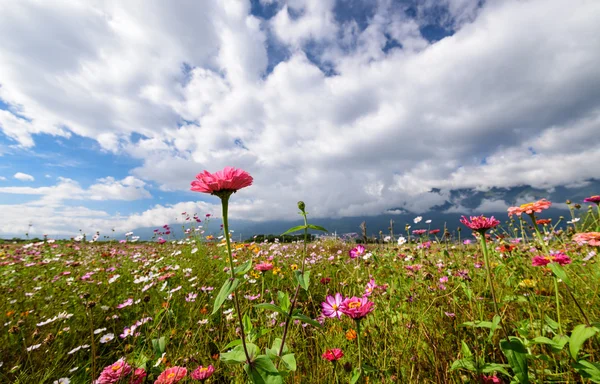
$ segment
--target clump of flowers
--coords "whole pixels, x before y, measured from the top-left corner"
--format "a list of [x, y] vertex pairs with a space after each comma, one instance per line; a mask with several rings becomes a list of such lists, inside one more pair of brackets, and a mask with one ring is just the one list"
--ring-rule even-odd
[[562, 252], [550, 251], [550, 255], [542, 256], [538, 255], [533, 258], [532, 263], [533, 266], [545, 266], [551, 263], [556, 263], [562, 266], [570, 264], [573, 261], [567, 255]]

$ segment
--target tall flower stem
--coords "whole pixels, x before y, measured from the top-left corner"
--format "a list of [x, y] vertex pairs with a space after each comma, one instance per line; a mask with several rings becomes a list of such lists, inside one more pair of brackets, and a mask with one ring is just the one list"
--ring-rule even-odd
[[[289, 311], [287, 315], [283, 333], [281, 345], [277, 356], [281, 356], [283, 352], [288, 332], [289, 326], [291, 322], [293, 314], [293, 311], [295, 307], [299, 293], [300, 287], [299, 281], [296, 286], [295, 292], [293, 298], [291, 302]], [[298, 205], [304, 220], [304, 235], [303, 254], [303, 258], [302, 262], [301, 271], [302, 276], [304, 276], [306, 261], [307, 248], [308, 234], [308, 229], [307, 216], [304, 207], [305, 207], [303, 202], [299, 202]], [[277, 369], [279, 366], [280, 360], [278, 360], [276, 365]]]
[[[235, 278], [234, 268], [228, 224], [228, 203], [231, 192], [229, 191], [226, 193], [221, 193], [218, 195], [221, 199], [222, 205], [223, 227], [230, 267], [230, 278], [232, 282]], [[237, 290], [236, 288], [233, 292], [233, 299], [238, 317], [242, 343], [244, 351], [248, 364], [251, 364], [250, 357], [247, 349], [243, 321], [238, 299]]]
[[356, 319], [355, 321], [356, 323], [357, 341], [358, 349], [359, 365], [359, 369], [362, 373], [362, 362], [361, 343], [361, 334], [360, 319]]
[[482, 250], [484, 257], [485, 266], [487, 278], [487, 282], [490, 288], [491, 293], [495, 312], [500, 318], [500, 323], [504, 332], [506, 338], [508, 339], [509, 333], [508, 333], [498, 308], [496, 296], [491, 274], [488, 252], [487, 247], [485, 236], [485, 231], [479, 231], [480, 236], [480, 242]]
[[559, 293], [558, 290], [558, 282], [556, 277], [554, 277], [555, 297], [556, 301], [557, 319], [559, 329], [559, 333], [562, 335], [564, 334], [562, 329], [560, 311]]

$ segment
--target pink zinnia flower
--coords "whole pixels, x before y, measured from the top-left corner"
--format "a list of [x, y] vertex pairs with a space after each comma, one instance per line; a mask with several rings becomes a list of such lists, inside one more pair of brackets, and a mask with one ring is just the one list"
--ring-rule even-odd
[[412, 233], [414, 235], [419, 236], [424, 234], [428, 231], [425, 229], [416, 229], [418, 230], [413, 230]]
[[481, 382], [484, 384], [501, 384], [502, 382], [496, 375], [490, 376], [482, 375], [481, 378]]
[[340, 359], [344, 356], [344, 354], [342, 350], [338, 348], [335, 348], [327, 350], [322, 354], [322, 358], [327, 360], [331, 362], [334, 362]]
[[464, 215], [460, 220], [460, 222], [474, 231], [480, 232], [484, 232], [488, 230], [497, 226], [501, 222], [492, 216], [488, 218], [482, 215], [480, 216], [471, 216], [468, 220]]
[[365, 247], [359, 244], [360, 245], [358, 245], [349, 251], [349, 254], [350, 258], [354, 259], [361, 255], [366, 251]]
[[130, 381], [130, 384], [142, 384], [147, 374], [145, 370], [141, 368], [137, 368], [134, 372], [132, 377]]
[[203, 173], [199, 173], [196, 177], [197, 180], [191, 181], [191, 190], [193, 191], [214, 194], [221, 191], [230, 191], [235, 192], [238, 190], [251, 185], [253, 181], [253, 179], [247, 172], [240, 169], [236, 169], [231, 167], [226, 167], [221, 171], [219, 171], [212, 174], [205, 170]]
[[366, 297], [359, 298], [357, 297], [350, 297], [352, 298], [347, 298], [341, 303], [340, 308], [341, 312], [346, 315], [353, 319], [358, 320], [366, 317], [369, 313], [373, 311], [374, 303], [369, 301]]
[[215, 370], [213, 366], [211, 365], [210, 365], [206, 367], [200, 366], [194, 370], [191, 374], [191, 378], [195, 380], [199, 380], [203, 381], [211, 377]]
[[270, 270], [273, 269], [273, 264], [267, 263], [260, 263], [255, 266], [254, 269], [259, 271], [261, 272], [265, 272]]
[[522, 205], [518, 207], [512, 207], [508, 208], [508, 215], [511, 216], [514, 214], [521, 216], [522, 213], [525, 213], [529, 215], [533, 214], [534, 212], [539, 213], [543, 210], [550, 208], [552, 204], [551, 202], [545, 199], [542, 199], [536, 202], [528, 203]]
[[330, 295], [326, 297], [326, 301], [322, 303], [323, 315], [331, 318], [336, 317], [341, 318], [342, 312], [340, 311], [340, 307], [343, 301], [343, 297], [340, 293], [336, 293], [334, 297]]
[[579, 244], [587, 244], [593, 246], [600, 246], [600, 232], [586, 232], [584, 233], [578, 233], [574, 235], [572, 239]]
[[600, 195], [595, 195], [584, 199], [583, 201], [585, 202], [589, 202], [599, 204], [600, 206]]
[[158, 377], [154, 384], [175, 384], [181, 380], [185, 377], [187, 373], [187, 369], [184, 367], [175, 366], [170, 368], [169, 368], [162, 372]]
[[118, 359], [115, 363], [104, 368], [97, 380], [93, 384], [113, 384], [117, 383], [131, 373], [132, 367], [128, 364], [122, 359]]
[[561, 252], [550, 251], [550, 255], [546, 256], [535, 256], [532, 261], [532, 266], [545, 266], [551, 263], [557, 263], [562, 266], [567, 265], [571, 263], [571, 259], [565, 254]]

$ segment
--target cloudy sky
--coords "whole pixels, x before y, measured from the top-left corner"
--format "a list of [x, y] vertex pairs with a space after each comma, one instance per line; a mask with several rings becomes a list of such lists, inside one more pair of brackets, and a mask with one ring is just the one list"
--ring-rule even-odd
[[[575, 190], [600, 177], [600, 2], [595, 0], [245, 0], [120, 1], [0, 0], [0, 234], [24, 234], [32, 224], [31, 233], [70, 234], [127, 230], [174, 222], [183, 211], [218, 214], [217, 198], [187, 191], [195, 175], [202, 170], [217, 171], [227, 165], [243, 168], [255, 178], [255, 184], [233, 196], [231, 216], [241, 219], [263, 220], [296, 218], [296, 200], [305, 200], [313, 218], [376, 215], [393, 210], [421, 213], [446, 203], [453, 190], [507, 189], [525, 185], [549, 191], [561, 186]], [[513, 202], [496, 195], [467, 214], [504, 209]]]

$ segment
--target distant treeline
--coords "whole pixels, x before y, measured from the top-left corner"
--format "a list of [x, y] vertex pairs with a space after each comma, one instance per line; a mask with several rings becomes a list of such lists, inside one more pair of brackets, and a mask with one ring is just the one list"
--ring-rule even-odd
[[[267, 235], [261, 234], [245, 240], [246, 243], [252, 242], [256, 242], [258, 243], [266, 241], [269, 242], [273, 242], [277, 241], [281, 243], [289, 243], [297, 241], [304, 241], [304, 234], [292, 235], [277, 235], [269, 234]], [[316, 239], [316, 236], [312, 234], [308, 234], [307, 239], [310, 243]]]

